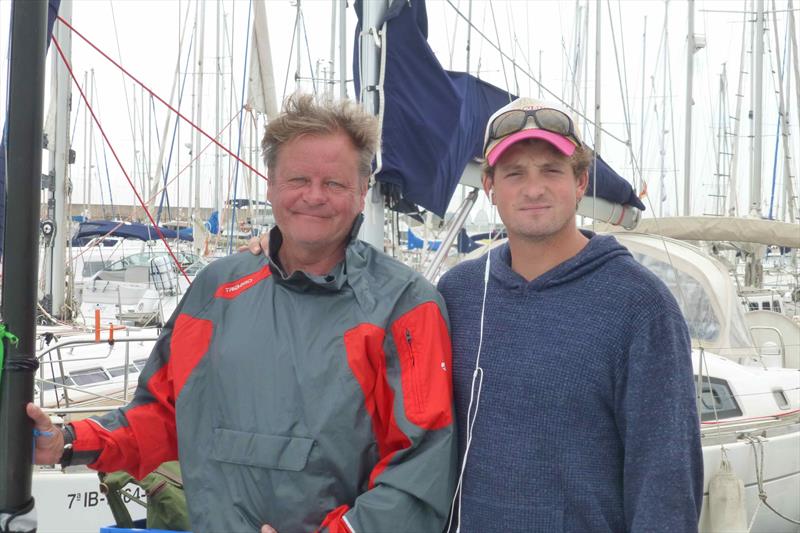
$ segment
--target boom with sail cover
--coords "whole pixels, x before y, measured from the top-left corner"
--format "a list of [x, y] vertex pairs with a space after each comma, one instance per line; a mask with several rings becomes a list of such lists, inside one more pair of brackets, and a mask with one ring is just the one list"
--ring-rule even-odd
[[[517, 96], [463, 72], [452, 72], [444, 70], [427, 42], [427, 14], [424, 0], [392, 0], [380, 28], [386, 26], [380, 37], [382, 52], [382, 86], [377, 88], [381, 99], [382, 147], [376, 177], [392, 200], [393, 209], [403, 212], [414, 212], [419, 205], [443, 218], [464, 170], [470, 161], [481, 157], [485, 127], [490, 115]], [[606, 200], [644, 210], [644, 206], [629, 183], [598, 157], [596, 178], [597, 196]], [[355, 36], [361, 33], [361, 1], [356, 1], [355, 6], [359, 19]], [[356, 94], [360, 94], [359, 68], [355, 68]], [[594, 181], [595, 172], [590, 168], [590, 181]]]

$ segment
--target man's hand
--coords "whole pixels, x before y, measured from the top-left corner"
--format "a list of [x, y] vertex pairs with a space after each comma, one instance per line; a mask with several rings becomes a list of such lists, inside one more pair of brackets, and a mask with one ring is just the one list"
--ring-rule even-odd
[[[267, 524], [263, 524], [261, 528], [260, 533], [277, 533], [277, 530], [276, 530], [271, 526]], [[252, 239], [255, 240], [255, 239], [256, 238]]]
[[35, 428], [39, 433], [35, 440], [34, 464], [46, 465], [50, 465], [59, 463], [63, 454], [64, 438], [60, 429], [53, 425], [48, 415], [43, 412], [39, 407], [32, 403], [28, 403], [26, 407], [26, 413], [35, 422]]
[[246, 246], [242, 246], [238, 248], [237, 252], [250, 251], [254, 255], [259, 255], [263, 253], [268, 253], [269, 247], [269, 233], [264, 233], [257, 237], [251, 238]]

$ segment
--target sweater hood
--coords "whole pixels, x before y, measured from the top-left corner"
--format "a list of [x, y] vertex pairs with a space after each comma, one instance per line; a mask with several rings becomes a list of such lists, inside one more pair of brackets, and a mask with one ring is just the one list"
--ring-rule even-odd
[[579, 253], [529, 282], [511, 268], [511, 250], [507, 242], [497, 249], [491, 252], [491, 277], [505, 287], [511, 289], [543, 290], [561, 285], [583, 277], [587, 274], [602, 267], [608, 262], [620, 256], [630, 256], [630, 252], [611, 235], [598, 235], [590, 231], [579, 230], [590, 240]]

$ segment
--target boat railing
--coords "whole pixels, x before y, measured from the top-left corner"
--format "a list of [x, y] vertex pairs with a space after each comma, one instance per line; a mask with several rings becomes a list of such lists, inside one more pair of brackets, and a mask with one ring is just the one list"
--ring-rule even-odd
[[[126, 336], [111, 340], [103, 341], [84, 339], [73, 339], [57, 342], [36, 355], [40, 363], [39, 376], [35, 379], [40, 386], [39, 405], [44, 408], [45, 396], [45, 389], [40, 385], [53, 385], [54, 394], [58, 395], [58, 388], [63, 389], [65, 405], [68, 409], [71, 402], [67, 391], [72, 390], [92, 396], [96, 398], [112, 400], [118, 402], [127, 403], [130, 380], [131, 363], [130, 358], [130, 342], [154, 341], [158, 340], [158, 335], [150, 335], [130, 337], [126, 328]], [[93, 346], [101, 344], [101, 342], [108, 344], [112, 349], [116, 343], [125, 343], [125, 351], [123, 367], [123, 395], [121, 399], [99, 393], [91, 390], [87, 387], [76, 386], [45, 379], [45, 365], [58, 364], [62, 380], [67, 376], [64, 367], [65, 360], [61, 353], [62, 348], [80, 346]], [[112, 353], [111, 349], [105, 355], [69, 358], [70, 363], [76, 362], [108, 359]], [[45, 357], [54, 352], [58, 355], [54, 360], [43, 361]]]
[[742, 419], [712, 423], [706, 422], [701, 425], [701, 433], [704, 445], [716, 443], [717, 439], [721, 442], [745, 441], [748, 436], [760, 436], [765, 437], [768, 433], [773, 436], [795, 430], [800, 422], [800, 410], [795, 410], [766, 417], [760, 417], [756, 419]]

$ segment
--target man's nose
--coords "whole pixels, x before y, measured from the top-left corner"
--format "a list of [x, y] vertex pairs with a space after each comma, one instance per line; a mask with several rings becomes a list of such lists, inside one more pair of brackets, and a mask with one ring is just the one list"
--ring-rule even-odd
[[313, 182], [308, 184], [304, 191], [303, 200], [310, 205], [317, 205], [324, 204], [327, 200], [327, 193], [324, 184], [319, 182]]
[[532, 175], [526, 178], [521, 189], [521, 193], [525, 196], [531, 198], [536, 198], [542, 195], [545, 190], [545, 182], [540, 176]]

